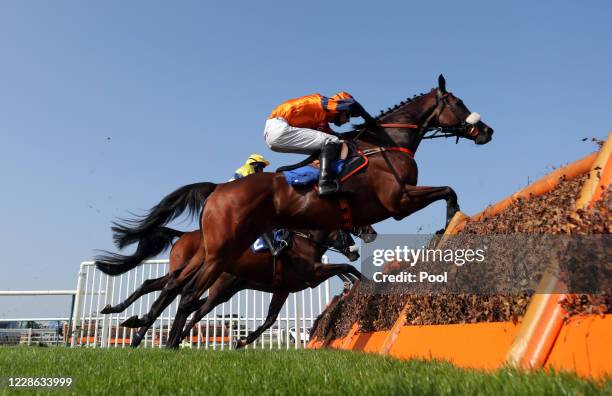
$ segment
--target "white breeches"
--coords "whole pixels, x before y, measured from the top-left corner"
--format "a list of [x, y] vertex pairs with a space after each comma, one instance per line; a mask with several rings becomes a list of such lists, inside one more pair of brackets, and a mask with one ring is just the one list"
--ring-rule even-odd
[[328, 139], [335, 142], [341, 141], [335, 136], [316, 130], [305, 128], [294, 127], [288, 124], [287, 121], [281, 118], [273, 118], [266, 121], [264, 132], [264, 137], [267, 145], [272, 151], [288, 153], [311, 154], [321, 149], [324, 143]]

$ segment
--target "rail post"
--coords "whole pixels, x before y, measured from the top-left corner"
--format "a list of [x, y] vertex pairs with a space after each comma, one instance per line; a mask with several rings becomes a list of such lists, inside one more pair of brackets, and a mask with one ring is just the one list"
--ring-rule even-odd
[[[100, 346], [103, 347], [107, 347], [108, 345], [111, 323], [109, 315], [104, 315], [102, 318], [102, 328]], [[108, 304], [112, 303], [111, 296], [111, 291], [113, 287], [114, 278], [106, 274], [106, 284], [104, 301], [103, 305], [105, 306]]]
[[74, 347], [77, 345], [77, 339], [76, 339], [78, 332], [77, 330], [78, 328], [80, 313], [82, 308], [83, 290], [86, 273], [83, 270], [83, 263], [81, 263], [78, 274], [77, 285], [75, 296], [74, 311], [72, 317], [72, 327], [71, 331], [72, 337], [71, 342], [71, 346]]

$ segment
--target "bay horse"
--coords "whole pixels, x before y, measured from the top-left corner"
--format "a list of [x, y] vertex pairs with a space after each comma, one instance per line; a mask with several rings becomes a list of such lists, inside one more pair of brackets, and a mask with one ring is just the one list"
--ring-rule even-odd
[[[354, 192], [344, 197], [319, 198], [315, 190], [307, 187], [296, 188], [287, 184], [283, 173], [258, 173], [231, 183], [221, 184], [208, 199], [200, 217], [200, 227], [204, 243], [179, 276], [179, 280], [189, 279], [179, 305], [169, 340], [170, 347], [177, 347], [188, 314], [198, 302], [199, 296], [212, 285], [223, 272], [234, 274], [241, 271], [236, 260], [257, 236], [274, 228], [331, 230], [346, 227], [346, 208], [351, 214], [349, 223], [356, 226], [376, 223], [391, 217], [400, 220], [438, 200], [446, 200], [446, 226], [459, 208], [456, 193], [449, 186], [435, 187], [417, 186], [418, 169], [413, 156], [423, 139], [446, 136], [469, 139], [481, 146], [492, 139], [493, 129], [472, 114], [460, 98], [447, 91], [445, 78], [440, 74], [437, 87], [426, 93], [408, 100], [378, 116], [376, 126], [362, 125], [350, 136], [357, 149], [357, 155], [367, 156], [370, 165], [344, 182], [343, 188]], [[135, 222], [137, 229], [145, 222]], [[119, 241], [122, 235], [115, 235]]]
[[[273, 258], [269, 251], [258, 252], [246, 251], [241, 258], [245, 264], [245, 268], [251, 265], [257, 273], [257, 277], [247, 270], [240, 274], [245, 278], [225, 273], [221, 275], [209, 290], [208, 296], [201, 301], [201, 306], [192, 320], [192, 328], [204, 316], [218, 305], [227, 301], [236, 293], [245, 289], [253, 289], [273, 293], [265, 322], [253, 332], [248, 334], [246, 341], [238, 340], [236, 345], [237, 349], [249, 344], [274, 323], [289, 294], [310, 287], [314, 287], [329, 278], [337, 275], [346, 283], [353, 283], [355, 279], [361, 279], [361, 274], [353, 266], [346, 264], [321, 264], [321, 257], [328, 248], [344, 254], [351, 262], [359, 259], [359, 254], [349, 233], [340, 230], [330, 232], [322, 231], [297, 231], [293, 233], [293, 242], [281, 259], [286, 261], [282, 284], [276, 285], [271, 281], [272, 277], [267, 273], [273, 270]], [[96, 265], [103, 271], [111, 267], [113, 272], [117, 273], [117, 267], [126, 262], [133, 263], [137, 259], [142, 260], [155, 256], [167, 248], [175, 237], [179, 237], [171, 250], [170, 256], [169, 273], [159, 278], [146, 280], [139, 288], [122, 302], [114, 306], [106, 305], [100, 313], [105, 314], [121, 312], [143, 295], [160, 290], [164, 290], [144, 318], [130, 317], [121, 324], [126, 327], [141, 327], [130, 343], [132, 347], [138, 347], [149, 328], [180, 291], [178, 284], [173, 289], [165, 287], [178, 275], [198, 249], [201, 242], [201, 234], [199, 230], [185, 233], [165, 227], [161, 228], [140, 240], [136, 253], [131, 256], [113, 254], [97, 257]], [[367, 241], [373, 240], [377, 234], [371, 226], [353, 230]], [[261, 272], [262, 262], [269, 271]], [[188, 331], [181, 339], [187, 336]]]

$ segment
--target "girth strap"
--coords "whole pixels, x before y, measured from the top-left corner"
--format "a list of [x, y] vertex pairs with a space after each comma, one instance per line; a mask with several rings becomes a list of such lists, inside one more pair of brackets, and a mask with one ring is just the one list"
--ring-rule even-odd
[[404, 190], [404, 186], [400, 177], [395, 168], [390, 160], [387, 156], [386, 152], [391, 151], [397, 151], [402, 152], [406, 154], [412, 158], [414, 158], [414, 153], [410, 150], [406, 148], [402, 147], [379, 147], [363, 151], [363, 154], [367, 156], [376, 154], [380, 152], [387, 165], [400, 187], [400, 190], [403, 194]]
[[279, 257], [275, 256], [273, 256], [273, 287], [280, 287], [282, 282], [282, 261]]
[[404, 153], [408, 155], [412, 158], [414, 158], [414, 153], [410, 150], [406, 148], [402, 147], [378, 147], [371, 149], [365, 150], [361, 153], [366, 156], [370, 156], [379, 153], [383, 153], [387, 151], [399, 151]]
[[342, 223], [341, 225], [342, 229], [347, 230], [351, 229], [353, 224], [352, 213], [350, 206], [347, 199], [343, 198], [339, 198], [339, 202], [341, 219]]

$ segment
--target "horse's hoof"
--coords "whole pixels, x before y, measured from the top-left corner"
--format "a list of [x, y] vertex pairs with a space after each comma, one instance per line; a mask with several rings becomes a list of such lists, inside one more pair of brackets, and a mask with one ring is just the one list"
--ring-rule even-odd
[[234, 345], [234, 349], [236, 349], [236, 350], [244, 348], [246, 346], [246, 342], [241, 339], [240, 339], [236, 341]]
[[112, 306], [109, 304], [108, 304], [99, 312], [102, 314], [109, 314], [113, 313]]
[[176, 345], [173, 344], [175, 343], [168, 343], [165, 347], [165, 349], [170, 350], [178, 350], [179, 348], [178, 344]]
[[122, 321], [121, 326], [129, 328], [133, 328], [140, 327], [140, 321], [138, 317], [139, 316], [134, 315], [123, 322]]
[[130, 345], [131, 348], [137, 348], [140, 344], [143, 338], [139, 333], [138, 333], [134, 335]]

